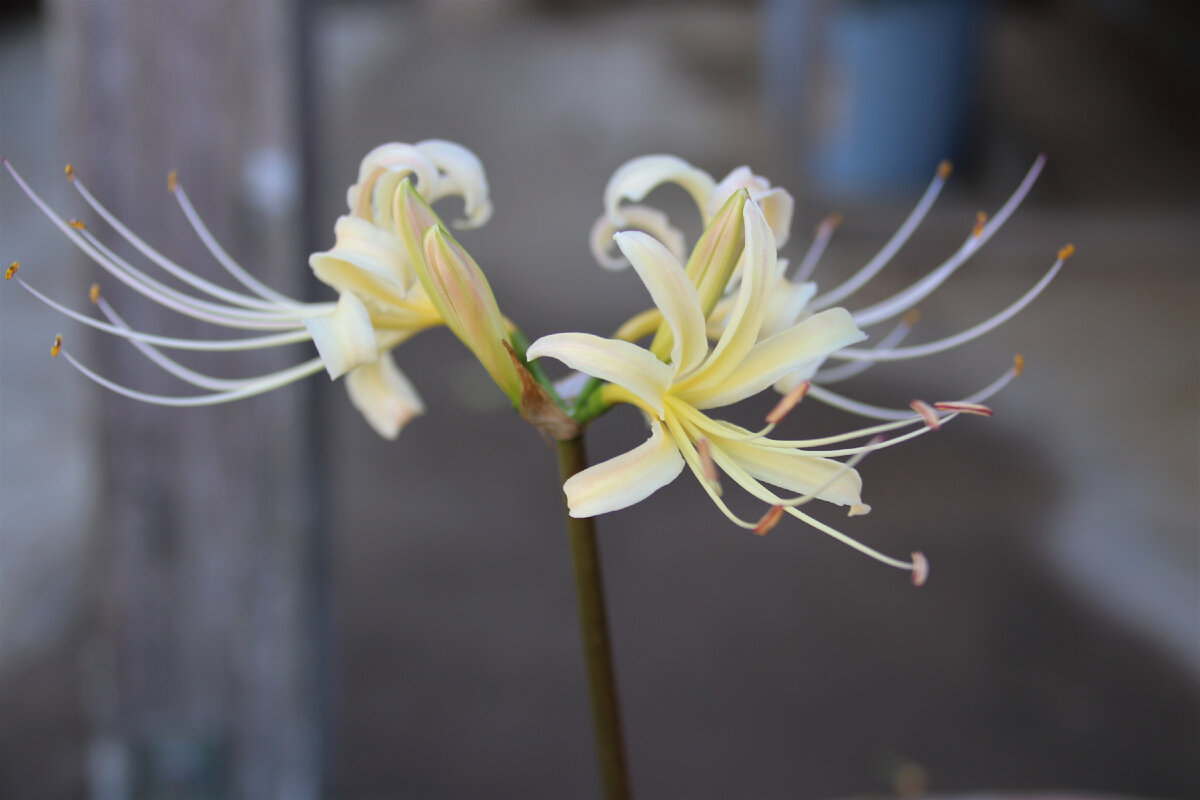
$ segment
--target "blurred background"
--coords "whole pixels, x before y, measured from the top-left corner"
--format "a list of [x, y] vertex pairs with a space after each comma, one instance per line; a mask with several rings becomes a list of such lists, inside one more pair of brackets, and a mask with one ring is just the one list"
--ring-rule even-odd
[[[719, 176], [745, 163], [798, 198], [789, 257], [801, 256], [814, 225], [833, 209], [846, 217], [815, 277], [827, 287], [865, 263], [899, 225], [944, 156], [957, 166], [948, 189], [917, 235], [855, 305], [881, 298], [914, 281], [956, 249], [980, 210], [996, 211], [1040, 151], [1050, 160], [1030, 199], [971, 264], [923, 304], [916, 342], [952, 334], [997, 311], [1034, 283], [1068, 240], [1079, 252], [1041, 299], [987, 338], [938, 357], [872, 369], [846, 391], [891, 407], [974, 392], [1024, 354], [1027, 372], [992, 403], [998, 413], [871, 457], [861, 467], [872, 515], [850, 521], [826, 508], [820, 516], [887, 553], [926, 552], [933, 575], [924, 589], [814, 531], [785, 523], [763, 540], [732, 528], [688, 478], [599, 523], [634, 784], [643, 798], [806, 798], [999, 792], [1177, 798], [1200, 797], [1200, 155], [1200, 14], [1191, 2], [1113, 0], [753, 2], [130, 2], [5, 2], [0, 18], [0, 151], [56, 207], [118, 244], [61, 177], [68, 160], [97, 195], [155, 246], [211, 278], [219, 275], [164, 192], [172, 168], [229, 252], [270, 284], [295, 296], [327, 297], [306, 268], [306, 253], [327, 248], [360, 157], [379, 142], [447, 138], [475, 150], [487, 167], [497, 214], [462, 240], [486, 270], [502, 306], [532, 336], [568, 328], [604, 334], [648, 302], [634, 275], [596, 268], [585, 244], [611, 170], [637, 154], [673, 152]], [[396, 353], [431, 409], [394, 443], [380, 440], [325, 377], [226, 407], [164, 411], [100, 392], [46, 352], [55, 333], [105, 374], [152, 392], [185, 393], [126, 346], [66, 321], [9, 283], [0, 292], [0, 793], [12, 798], [581, 798], [598, 796], [573, 591], [552, 450], [513, 415], [467, 352], [442, 329]], [[202, 331], [123, 293], [63, 240], [7, 176], [0, 176], [0, 256], [45, 291], [81, 310], [94, 280], [135, 325], [184, 334]], [[591, 428], [595, 461], [631, 447], [644, 435], [633, 414], [614, 412]], [[843, 430], [855, 420], [807, 401], [787, 422], [793, 435]], [[226, 374], [256, 374], [308, 355], [296, 353], [194, 362]], [[685, 194], [666, 188], [656, 195], [678, 224], [694, 220]], [[765, 396], [734, 412], [749, 423], [771, 403]]]

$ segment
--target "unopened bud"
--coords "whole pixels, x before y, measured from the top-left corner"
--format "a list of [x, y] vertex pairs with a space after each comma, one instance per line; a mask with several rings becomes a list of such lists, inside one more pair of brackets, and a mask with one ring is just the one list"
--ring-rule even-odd
[[486, 277], [475, 261], [440, 223], [426, 231], [423, 238], [423, 258], [414, 264], [419, 280], [446, 324], [476, 356], [505, 394], [516, 404], [521, 396], [521, 380], [505, 347], [508, 337], [506, 326]]
[[[697, 289], [703, 314], [707, 318], [723, 295], [740, 258], [744, 245], [744, 231], [743, 210], [750, 193], [744, 188], [733, 193], [713, 218], [696, 244], [686, 265], [686, 275]], [[669, 356], [673, 345], [673, 334], [664, 322], [659, 328], [650, 347], [650, 351], [661, 357]]]

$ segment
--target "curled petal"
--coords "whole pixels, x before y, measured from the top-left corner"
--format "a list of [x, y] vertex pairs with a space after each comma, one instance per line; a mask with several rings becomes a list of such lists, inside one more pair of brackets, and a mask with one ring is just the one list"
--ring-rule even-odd
[[416, 144], [416, 149], [436, 165], [441, 172], [436, 186], [425, 198], [431, 203], [445, 196], [459, 195], [463, 198], [465, 219], [455, 221], [455, 226], [461, 228], [474, 228], [485, 224], [490, 218], [492, 211], [487, 180], [482, 163], [473, 152], [458, 144], [442, 140], [426, 140]]
[[341, 216], [335, 226], [336, 244], [331, 250], [312, 254], [309, 258], [309, 264], [317, 278], [340, 292], [353, 292], [364, 298], [376, 299], [385, 304], [403, 303], [407, 289], [416, 281], [406, 253], [399, 238], [389, 231], [357, 217]]
[[675, 156], [667, 155], [649, 155], [630, 160], [616, 170], [607, 185], [604, 196], [605, 213], [617, 224], [622, 224], [624, 219], [620, 203], [626, 199], [638, 204], [655, 188], [665, 183], [677, 183], [693, 197], [702, 214], [706, 211], [708, 200], [714, 188], [714, 181], [708, 173]]
[[645, 349], [629, 342], [607, 339], [584, 333], [560, 333], [541, 337], [527, 349], [527, 358], [532, 360], [548, 355], [572, 368], [622, 387], [639, 399], [661, 418], [664, 413], [664, 396], [671, 382], [674, 370]]
[[686, 245], [682, 232], [671, 225], [667, 216], [661, 212], [648, 206], [634, 205], [621, 208], [623, 223], [618, 225], [606, 215], [601, 215], [594, 224], [589, 235], [589, 245], [594, 258], [603, 267], [614, 271], [626, 268], [629, 264], [625, 259], [612, 253], [613, 235], [619, 231], [629, 229], [644, 231], [665, 245], [677, 259], [682, 260], [686, 255]]
[[[856, 326], [850, 313], [841, 307], [821, 312], [794, 326], [755, 345], [741, 362], [718, 386], [691, 399], [696, 408], [712, 408], [728, 405], [751, 396], [774, 384], [784, 376], [802, 370], [813, 369], [834, 351], [865, 339], [866, 335]], [[689, 399], [688, 393], [679, 392], [681, 398]]]
[[649, 292], [656, 307], [660, 309], [664, 319], [672, 334], [671, 361], [676, 374], [685, 373], [700, 363], [707, 353], [707, 336], [698, 293], [679, 262], [664, 245], [649, 235], [639, 232], [623, 232], [615, 235], [616, 244], [632, 265]]
[[784, 247], [790, 236], [790, 227], [793, 215], [794, 201], [790, 193], [781, 188], [775, 188], [759, 195], [751, 194], [752, 199], [758, 202], [775, 238], [776, 247], [780, 249]]
[[347, 200], [351, 213], [370, 219], [379, 225], [386, 226], [391, 218], [390, 206], [395, 189], [399, 181], [408, 176], [415, 178], [416, 187], [423, 195], [434, 190], [438, 180], [438, 167], [414, 146], [406, 143], [388, 143], [374, 148], [361, 160], [357, 182], [348, 189]]
[[625, 508], [644, 499], [676, 478], [684, 467], [684, 460], [672, 440], [665, 436], [661, 423], [653, 421], [651, 438], [634, 449], [588, 468], [568, 479], [564, 484], [570, 515], [574, 517], [589, 517]]
[[333, 311], [329, 314], [305, 319], [304, 323], [331, 378], [335, 379], [353, 368], [375, 360], [377, 356], [376, 338], [368, 311], [361, 301], [352, 292], [343, 292]]
[[366, 420], [379, 435], [388, 439], [395, 439], [405, 424], [425, 411], [424, 405], [410, 382], [395, 364], [390, 353], [383, 353], [375, 362], [362, 365], [350, 371], [346, 378], [346, 385], [351, 402], [363, 415]]

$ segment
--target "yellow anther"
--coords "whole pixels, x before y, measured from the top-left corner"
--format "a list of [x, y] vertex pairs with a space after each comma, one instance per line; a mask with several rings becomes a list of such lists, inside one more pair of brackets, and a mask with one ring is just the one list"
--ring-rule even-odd
[[871, 511], [871, 506], [863, 503], [858, 503], [852, 505], [849, 509], [847, 515], [850, 517], [866, 515]]
[[13, 277], [20, 267], [19, 261], [13, 261], [5, 271], [5, 279], [9, 280]]
[[753, 533], [761, 536], [766, 534], [778, 524], [784, 512], [784, 507], [781, 505], [774, 505], [766, 512], [753, 529]]
[[81, 231], [85, 229], [86, 227], [85, 223], [78, 219], [72, 218], [67, 220], [67, 224], [73, 228]]
[[910, 327], [914, 326], [921, 320], [921, 314], [918, 309], [912, 308], [902, 318], [902, 323]]
[[75, 171], [71, 163], [67, 163], [64, 168], [64, 172], [68, 180], [69, 181], [73, 182], [75, 177]]
[[178, 185], [178, 174], [176, 170], [172, 170], [168, 173], [167, 182], [168, 190], [172, 193], [176, 192]]
[[62, 335], [56, 335], [53, 342], [50, 352], [52, 357], [58, 357], [62, 347]]
[[1014, 373], [1014, 377], [1020, 376], [1024, 368], [1024, 357], [1020, 354], [1014, 354], [1014, 363], [1013, 367]]
[[988, 219], [987, 213], [979, 211], [976, 216], [976, 221], [972, 232], [972, 236], [977, 237], [981, 236]]
[[942, 160], [938, 166], [937, 173], [938, 179], [945, 180], [951, 175], [953, 168], [952, 163], [948, 160]]
[[93, 283], [89, 290], [89, 296], [90, 300], [94, 305], [98, 304], [100, 297], [100, 287], [98, 283]]
[[835, 211], [830, 213], [818, 223], [816, 230], [817, 234], [823, 231], [830, 231], [841, 224], [843, 220], [843, 215], [839, 212]]
[[1073, 255], [1075, 251], [1075, 245], [1068, 243], [1058, 253], [1058, 259], [1065, 261]]

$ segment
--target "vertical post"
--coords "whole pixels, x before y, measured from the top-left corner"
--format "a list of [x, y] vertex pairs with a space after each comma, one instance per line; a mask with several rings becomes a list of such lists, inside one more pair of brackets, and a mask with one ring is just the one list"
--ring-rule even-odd
[[[312, 482], [306, 393], [294, 387], [225, 407], [161, 410], [106, 394], [101, 415], [103, 453], [102, 558], [97, 562], [98, 638], [112, 668], [98, 679], [102, 700], [94, 704], [96, 728], [124, 766], [104, 772], [134, 796], [255, 798], [318, 796], [320, 781], [319, 685], [311, 626], [313, 516], [303, 489]], [[305, 164], [298, 158], [295, 2], [215, 3], [198, 0], [86, 3], [56, 0], [51, 6], [59, 78], [62, 82], [69, 159], [90, 189], [135, 231], [168, 256], [220, 282], [221, 272], [183, 220], [166, 189], [166, 172], [174, 168], [198, 211], [227, 251], [264, 282], [295, 297], [302, 296], [306, 256], [297, 246], [300, 176]], [[126, 344], [95, 342], [103, 372], [124, 384], [183, 394], [194, 390], [171, 383]], [[215, 335], [100, 279], [102, 290], [134, 327], [182, 334]], [[195, 362], [202, 371], [243, 376], [279, 369], [308, 355], [287, 349], [270, 353], [232, 354]], [[98, 223], [92, 229], [108, 240], [116, 236]]]

